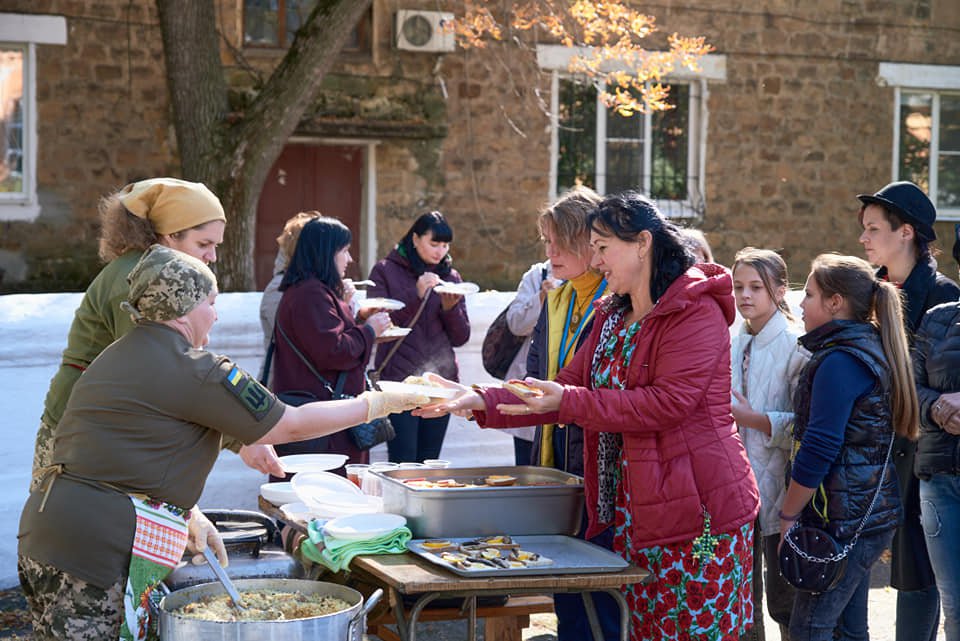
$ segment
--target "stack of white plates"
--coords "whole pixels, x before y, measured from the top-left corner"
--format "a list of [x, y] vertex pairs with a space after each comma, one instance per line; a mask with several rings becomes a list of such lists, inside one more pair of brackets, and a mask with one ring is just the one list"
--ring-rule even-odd
[[327, 472], [303, 472], [295, 475], [291, 483], [294, 492], [299, 500], [306, 505], [317, 518], [333, 518], [357, 514], [382, 512], [383, 504], [382, 498], [363, 494], [357, 486], [343, 477]]
[[274, 483], [265, 483], [260, 486], [260, 494], [263, 498], [277, 506], [279, 506], [297, 501], [298, 498], [292, 487], [292, 483], [288, 482], [278, 482]]

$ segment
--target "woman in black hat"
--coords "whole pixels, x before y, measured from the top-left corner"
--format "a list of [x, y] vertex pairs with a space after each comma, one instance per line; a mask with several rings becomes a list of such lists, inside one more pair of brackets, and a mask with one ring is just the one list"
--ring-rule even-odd
[[[960, 286], [937, 271], [937, 264], [928, 245], [937, 238], [933, 226], [936, 219], [936, 209], [924, 192], [912, 182], [902, 181], [889, 184], [873, 195], [858, 195], [862, 205], [859, 216], [863, 231], [859, 239], [870, 262], [879, 267], [877, 277], [895, 283], [903, 294], [905, 323], [911, 341], [926, 311], [935, 305], [960, 300]], [[920, 518], [919, 482], [913, 472], [916, 443], [899, 436], [894, 445], [893, 455], [897, 470], [904, 510], [904, 522], [898, 529], [892, 545], [891, 585], [898, 590], [897, 619], [897, 640], [935, 641], [940, 613], [940, 600], [927, 550]]]

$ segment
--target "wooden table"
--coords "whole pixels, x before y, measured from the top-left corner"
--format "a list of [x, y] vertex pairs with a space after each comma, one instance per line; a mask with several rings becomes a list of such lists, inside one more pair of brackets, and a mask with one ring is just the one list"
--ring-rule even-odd
[[[412, 553], [358, 556], [351, 561], [350, 570], [369, 582], [387, 590], [390, 608], [396, 620], [399, 635], [402, 641], [416, 641], [416, 624], [424, 610], [431, 602], [441, 598], [458, 597], [466, 599], [468, 613], [468, 641], [476, 641], [477, 597], [489, 596], [551, 595], [557, 593], [578, 593], [582, 595], [594, 638], [600, 641], [603, 637], [590, 592], [605, 592], [611, 595], [620, 607], [621, 641], [630, 641], [629, 610], [620, 589], [624, 585], [650, 582], [651, 576], [647, 571], [631, 566], [616, 572], [598, 572], [567, 574], [496, 577], [487, 576], [474, 578], [457, 575]], [[279, 509], [260, 497], [259, 505], [263, 512], [275, 518], [285, 519]], [[408, 613], [404, 603], [405, 595], [416, 599]], [[289, 523], [293, 528], [306, 532], [305, 523]]]
[[[609, 593], [620, 606], [621, 641], [629, 641], [629, 610], [620, 590], [622, 585], [648, 582], [651, 578], [648, 572], [632, 566], [618, 572], [471, 578], [457, 575], [410, 552], [404, 554], [392, 555], [359, 556], [353, 559], [350, 569], [388, 590], [390, 606], [397, 621], [398, 630], [403, 641], [415, 641], [417, 621], [423, 609], [436, 599], [448, 597], [463, 597], [467, 599], [469, 610], [469, 640], [476, 639], [476, 599], [481, 596], [524, 595], [538, 595], [560, 593], [577, 593], [582, 594], [595, 639], [603, 638], [589, 592], [598, 591]], [[404, 595], [417, 597], [415, 603], [407, 614], [403, 601]]]

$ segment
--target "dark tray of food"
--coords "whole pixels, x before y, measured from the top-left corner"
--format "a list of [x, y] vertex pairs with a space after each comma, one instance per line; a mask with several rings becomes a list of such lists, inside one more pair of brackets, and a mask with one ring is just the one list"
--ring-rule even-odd
[[410, 551], [431, 562], [464, 577], [544, 575], [583, 573], [616, 572], [628, 567], [628, 563], [616, 554], [599, 546], [580, 539], [561, 535], [542, 535], [520, 536], [492, 535], [492, 536], [419, 539], [409, 541], [407, 546]]

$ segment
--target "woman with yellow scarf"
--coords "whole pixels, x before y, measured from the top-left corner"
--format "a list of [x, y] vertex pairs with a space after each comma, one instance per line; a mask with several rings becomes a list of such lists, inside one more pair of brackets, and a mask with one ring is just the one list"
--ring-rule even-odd
[[[552, 277], [565, 281], [563, 285], [548, 292], [533, 337], [527, 360], [527, 376], [543, 380], [553, 380], [562, 368], [571, 361], [581, 342], [589, 335], [594, 316], [594, 303], [605, 293], [606, 283], [602, 275], [590, 268], [591, 257], [589, 215], [602, 200], [597, 193], [587, 187], [576, 187], [540, 214], [538, 228], [552, 267]], [[551, 467], [583, 476], [583, 438], [581, 428], [575, 425], [541, 425], [536, 429], [531, 464]], [[592, 638], [588, 618], [580, 594], [554, 594], [554, 600], [558, 623], [558, 641], [568, 641]], [[613, 599], [605, 593], [590, 593], [606, 639], [619, 639], [619, 611]], [[590, 541], [609, 549], [612, 545], [612, 531], [608, 530]], [[585, 529], [585, 513], [582, 517], [581, 537]]]

